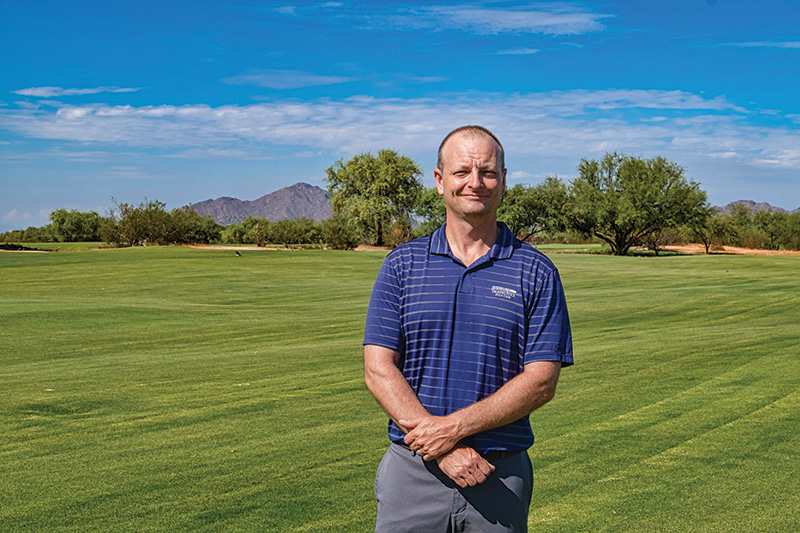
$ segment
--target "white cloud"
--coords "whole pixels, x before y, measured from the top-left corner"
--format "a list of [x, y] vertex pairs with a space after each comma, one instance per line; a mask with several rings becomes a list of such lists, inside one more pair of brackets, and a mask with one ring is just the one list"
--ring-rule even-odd
[[22, 212], [15, 208], [8, 213], [0, 218], [0, 222], [17, 225], [31, 225], [35, 222], [48, 221], [51, 210], [40, 210], [37, 215], [32, 215], [29, 211]]
[[[769, 126], [763, 124], [760, 113], [744, 108], [722, 96], [711, 97], [679, 91], [613, 89], [600, 91], [581, 90], [509, 95], [485, 94], [447, 94], [434, 98], [401, 99], [360, 96], [341, 100], [325, 99], [302, 101], [290, 99], [244, 105], [114, 106], [103, 104], [0, 108], [0, 128], [20, 137], [58, 141], [58, 147], [40, 152], [37, 160], [52, 158], [102, 162], [106, 169], [97, 179], [129, 182], [170, 179], [163, 170], [153, 170], [144, 162], [169, 157], [202, 160], [276, 160], [293, 161], [300, 170], [303, 158], [337, 158], [388, 147], [410, 156], [428, 170], [434, 167], [436, 146], [450, 129], [463, 124], [483, 124], [497, 133], [506, 148], [510, 179], [515, 183], [540, 181], [543, 176], [556, 175], [569, 180], [582, 158], [598, 158], [610, 150], [642, 157], [661, 155], [684, 166], [688, 176], [701, 182], [713, 201], [730, 201], [730, 195], [745, 197], [752, 194], [730, 192], [745, 185], [793, 203], [797, 201], [785, 191], [794, 189], [800, 168], [800, 128], [791, 116], [770, 117]], [[21, 153], [4, 149], [0, 156], [6, 160]], [[298, 175], [312, 173], [306, 166]]]
[[[75, 155], [93, 159], [105, 147], [127, 146], [132, 150], [158, 149], [161, 154], [174, 149], [174, 157], [258, 159], [278, 146], [283, 154], [295, 151], [350, 154], [387, 147], [424, 158], [449, 130], [461, 124], [480, 123], [496, 131], [505, 144], [509, 157], [569, 161], [570, 172], [582, 157], [598, 157], [608, 150], [644, 156], [663, 155], [689, 167], [700, 161], [732, 162], [741, 165], [800, 170], [800, 133], [790, 121], [783, 127], [766, 127], [748, 121], [754, 114], [721, 96], [711, 98], [680, 91], [636, 90], [578, 90], [506, 96], [490, 95], [448, 95], [438, 98], [399, 99], [360, 96], [341, 100], [321, 99], [307, 102], [286, 100], [242, 106], [228, 105], [213, 107], [206, 105], [158, 106], [61, 105], [55, 108], [0, 109], [0, 127], [24, 137], [89, 144]], [[542, 173], [564, 173], [563, 167], [538, 169]]]
[[257, 70], [250, 73], [223, 79], [224, 83], [235, 85], [247, 85], [272, 88], [280, 90], [331, 85], [355, 81], [351, 78], [340, 76], [321, 75], [295, 70]]
[[418, 84], [442, 83], [450, 80], [444, 76], [412, 76], [405, 74], [400, 73], [396, 77], [406, 82]]
[[796, 49], [800, 49], [800, 41], [752, 41], [748, 42], [729, 43], [726, 45], [730, 46], [748, 48], [773, 48]]
[[44, 98], [70, 96], [95, 94], [104, 93], [120, 93], [135, 92], [142, 89], [139, 88], [102, 87], [81, 89], [75, 88], [68, 89], [57, 87], [34, 87], [13, 91], [13, 93], [25, 96], [31, 96]]
[[54, 149], [44, 154], [48, 157], [56, 157], [71, 162], [85, 162], [98, 163], [108, 161], [119, 158], [122, 154], [118, 152], [111, 154], [109, 152], [98, 150], [89, 151], [85, 150], [79, 151], [68, 151], [60, 149]]
[[6, 221], [7, 220], [9, 221], [16, 220], [19, 215], [19, 213], [17, 209], [12, 209], [10, 212], [3, 216], [0, 220]]
[[740, 155], [735, 151], [728, 151], [724, 152], [711, 152], [706, 155], [711, 158], [728, 159], [735, 158]]
[[[487, 35], [510, 33], [514, 34], [575, 35], [603, 31], [607, 28], [602, 21], [615, 15], [594, 13], [579, 5], [567, 2], [538, 3], [520, 6], [512, 2], [498, 2], [493, 0], [484, 4], [478, 3], [424, 5], [408, 4], [404, 7], [393, 5], [370, 4], [370, 10], [365, 10], [363, 6], [347, 6], [342, 2], [328, 2], [316, 5], [284, 5], [271, 10], [288, 17], [308, 14], [319, 9], [337, 8], [336, 16], [345, 17], [349, 27], [383, 31], [387, 28], [419, 30], [458, 30]], [[336, 23], [341, 23], [341, 18]]]
[[783, 149], [775, 149], [765, 150], [764, 153], [765, 157], [761, 159], [756, 159], [752, 162], [757, 166], [762, 165], [788, 169], [797, 169], [800, 158], [800, 150], [793, 147], [788, 149], [788, 147]]
[[514, 49], [500, 50], [496, 55], [532, 55], [537, 53], [541, 50], [530, 48], [518, 48]]
[[292, 5], [287, 5], [274, 8], [273, 11], [284, 15], [288, 15], [292, 16], [296, 15], [297, 7]]
[[210, 148], [192, 148], [168, 155], [165, 157], [191, 159], [207, 159], [226, 158], [242, 160], [242, 159], [253, 160], [267, 160], [274, 159], [274, 156], [266, 156], [249, 152], [245, 150], [232, 148], [228, 149]]
[[528, 172], [519, 170], [515, 170], [508, 173], [508, 181], [532, 181], [540, 178], [541, 177]]
[[480, 34], [527, 33], [554, 35], [575, 35], [601, 31], [606, 28], [600, 20], [612, 16], [587, 12], [576, 6], [560, 2], [551, 4], [538, 4], [530, 6], [504, 8], [492, 6], [488, 7], [473, 4], [424, 6], [409, 9], [395, 18], [397, 24], [420, 28], [469, 30]]
[[722, 96], [709, 99], [699, 95], [678, 90], [667, 91], [661, 90], [640, 90], [612, 89], [595, 91], [581, 90], [554, 92], [551, 101], [555, 102], [560, 101], [567, 107], [575, 108], [579, 106], [585, 110], [590, 109], [606, 110], [639, 108], [644, 109], [689, 110], [703, 110], [726, 111], [745, 113], [745, 109], [730, 102]]

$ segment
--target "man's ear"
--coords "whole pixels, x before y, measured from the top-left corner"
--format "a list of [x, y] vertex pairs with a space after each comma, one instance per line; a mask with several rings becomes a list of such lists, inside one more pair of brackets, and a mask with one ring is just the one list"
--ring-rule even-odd
[[503, 169], [502, 178], [502, 195], [504, 195], [505, 194], [507, 189], [506, 186], [506, 181], [507, 169]]
[[436, 168], [434, 171], [434, 177], [438, 194], [440, 195], [444, 195], [444, 191], [442, 182], [443, 180], [443, 175], [440, 169]]

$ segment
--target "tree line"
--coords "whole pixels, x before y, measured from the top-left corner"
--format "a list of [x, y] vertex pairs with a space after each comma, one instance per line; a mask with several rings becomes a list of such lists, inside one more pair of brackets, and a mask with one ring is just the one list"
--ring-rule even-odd
[[[800, 250], [800, 213], [790, 214], [774, 211], [751, 212], [746, 206], [738, 205], [730, 215], [713, 209], [699, 183], [687, 178], [683, 167], [662, 157], [646, 159], [615, 153], [608, 153], [599, 160], [582, 159], [578, 168], [578, 176], [569, 182], [550, 176], [537, 185], [517, 184], [507, 189], [498, 209], [498, 218], [525, 242], [581, 242], [602, 241], [616, 255], [627, 255], [633, 247], [646, 247], [658, 253], [665, 245], [685, 242], [702, 242], [707, 252], [724, 245], [758, 248]], [[374, 244], [393, 245], [413, 236], [426, 235], [443, 223], [445, 218], [444, 201], [435, 188], [424, 188], [421, 183], [421, 171], [413, 161], [390, 150], [382, 150], [377, 155], [361, 154], [346, 162], [339, 161], [325, 172], [334, 215], [346, 219], [360, 239]]]
[[[729, 214], [710, 208], [706, 194], [697, 182], [686, 178], [684, 168], [659, 156], [649, 160], [610, 152], [600, 160], [581, 160], [577, 177], [569, 182], [550, 176], [537, 185], [517, 184], [507, 189], [497, 214], [521, 240], [532, 242], [604, 242], [614, 255], [627, 255], [633, 247], [646, 247], [658, 253], [665, 245], [683, 242], [701, 242], [708, 253], [725, 244], [750, 248], [800, 250], [800, 215], [774, 211], [751, 212], [745, 205], [735, 205]], [[147, 199], [138, 205], [117, 202], [107, 218], [92, 212], [57, 210], [50, 214], [50, 225], [2, 234], [0, 239], [9, 242], [65, 242], [102, 241], [112, 246], [127, 246], [199, 243], [203, 244], [308, 245], [350, 250], [360, 244], [392, 247], [435, 230], [445, 221], [444, 201], [435, 188], [423, 187], [421, 168], [412, 160], [391, 150], [380, 150], [377, 155], [364, 152], [346, 161], [340, 160], [326, 170], [326, 182], [334, 216], [320, 223], [307, 218], [273, 221], [255, 216], [225, 227], [187, 207], [169, 211], [162, 202]]]
[[15, 242], [93, 242], [102, 241], [110, 245], [122, 247], [153, 245], [202, 243], [208, 243], [217, 241], [223, 228], [210, 217], [202, 216], [192, 209], [184, 208], [168, 210], [163, 202], [145, 199], [140, 205], [118, 203], [106, 218], [93, 211], [89, 212], [61, 209], [51, 212], [49, 225], [7, 232], [0, 236], [0, 240]]

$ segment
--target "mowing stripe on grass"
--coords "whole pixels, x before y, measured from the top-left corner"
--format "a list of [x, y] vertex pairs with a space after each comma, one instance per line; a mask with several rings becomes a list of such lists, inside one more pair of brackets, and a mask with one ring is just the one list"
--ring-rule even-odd
[[[386, 417], [362, 385], [361, 337], [369, 294], [384, 253], [318, 251], [233, 254], [225, 250], [145, 249], [0, 255], [0, 380], [3, 396], [0, 411], [0, 531], [372, 531], [374, 520], [373, 478], [386, 444]], [[564, 282], [573, 323], [576, 365], [563, 372], [555, 399], [530, 417], [538, 440], [531, 450], [535, 475], [531, 526], [540, 531], [788, 531], [800, 521], [800, 482], [794, 472], [800, 458], [800, 400], [796, 326], [800, 323], [799, 258], [730, 256], [641, 258], [554, 254]]]

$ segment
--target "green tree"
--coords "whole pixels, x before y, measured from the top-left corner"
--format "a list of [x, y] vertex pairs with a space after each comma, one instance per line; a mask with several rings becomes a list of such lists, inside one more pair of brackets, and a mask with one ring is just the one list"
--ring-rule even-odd
[[647, 160], [613, 153], [607, 154], [601, 161], [584, 159], [579, 166], [579, 176], [571, 182], [566, 209], [571, 227], [582, 233], [595, 236], [608, 243], [614, 255], [626, 255], [631, 247], [649, 234], [665, 228], [697, 223], [708, 216], [709, 209], [705, 192], [700, 189], [699, 184], [684, 177], [684, 168], [661, 157], [657, 157]]
[[81, 212], [74, 210], [59, 209], [50, 213], [51, 226], [57, 240], [63, 242], [96, 241], [100, 239], [100, 235], [102, 220], [100, 216], [95, 212]]
[[414, 238], [414, 230], [410, 220], [407, 216], [395, 221], [384, 233], [384, 245], [393, 248], [411, 240]]
[[662, 251], [664, 246], [670, 245], [680, 241], [681, 231], [677, 228], [670, 228], [663, 228], [649, 233], [641, 239], [641, 243], [648, 249], [654, 252], [657, 257], [660, 251]]
[[262, 218], [255, 218], [255, 222], [250, 229], [248, 238], [250, 242], [260, 247], [266, 246], [266, 244], [270, 243], [271, 231], [272, 224], [268, 219]]
[[558, 231], [564, 229], [564, 209], [567, 199], [567, 187], [561, 180], [555, 177], [547, 177], [543, 182], [534, 186], [518, 184], [507, 190], [498, 209], [498, 219], [506, 223], [511, 231], [525, 242], [541, 231]]
[[105, 233], [103, 238], [107, 242], [126, 247], [153, 244], [157, 244], [157, 236], [162, 233], [162, 229], [166, 224], [167, 213], [164, 208], [166, 204], [156, 201], [150, 201], [146, 199], [138, 206], [126, 203], [116, 203], [114, 199], [115, 208], [112, 212], [112, 218], [116, 223]]
[[249, 216], [240, 222], [228, 225], [221, 232], [220, 238], [222, 243], [229, 244], [256, 244], [251, 235], [253, 228], [259, 223], [259, 218], [253, 216]]
[[351, 250], [357, 247], [359, 243], [359, 238], [349, 219], [341, 215], [330, 217], [321, 223], [324, 242], [333, 249], [344, 250]]
[[780, 242], [783, 247], [788, 250], [800, 250], [800, 212], [788, 215], [785, 226], [785, 230], [780, 238]]
[[369, 153], [358, 154], [346, 162], [340, 160], [326, 170], [326, 181], [331, 199], [333, 216], [343, 215], [352, 220], [354, 226], [363, 238], [379, 246], [384, 244], [386, 231], [392, 224], [409, 215], [416, 204], [422, 186], [420, 169], [414, 161], [391, 150], [379, 150], [377, 157]]
[[752, 213], [749, 207], [741, 203], [736, 203], [731, 206], [728, 218], [730, 222], [732, 230], [732, 234], [728, 243], [737, 246], [743, 246], [745, 240], [752, 240], [747, 236], [755, 230], [752, 220]]
[[412, 212], [412, 217], [418, 222], [418, 226], [414, 230], [414, 235], [418, 237], [426, 236], [434, 231], [446, 221], [446, 211], [443, 196], [439, 194], [436, 187], [429, 187], [421, 190], [416, 203]]
[[112, 223], [107, 225], [103, 232], [103, 240], [121, 246], [135, 246], [153, 244], [164, 244], [207, 243], [216, 242], [219, 238], [222, 227], [210, 217], [201, 217], [196, 211], [186, 208], [167, 211], [163, 202], [145, 199], [139, 206], [120, 202], [112, 213]]
[[253, 228], [258, 222], [258, 218], [251, 216], [243, 220], [242, 221], [227, 225], [220, 233], [220, 241], [226, 244], [253, 244], [253, 242], [250, 238], [250, 233]]
[[777, 211], [758, 211], [753, 215], [752, 220], [754, 226], [766, 236], [765, 248], [775, 250], [780, 249], [782, 236], [786, 233], [789, 223], [789, 214]]
[[35, 227], [31, 226], [24, 230], [12, 230], [5, 233], [0, 236], [0, 240], [4, 242], [25, 242], [29, 243], [38, 242], [57, 242], [57, 239], [52, 230], [52, 224], [40, 227]]
[[686, 234], [690, 240], [704, 244], [706, 254], [709, 254], [712, 246], [721, 246], [730, 241], [735, 235], [734, 227], [730, 217], [722, 213], [714, 212], [709, 215], [705, 221], [686, 226]]
[[314, 223], [313, 219], [305, 217], [294, 219], [283, 219], [271, 224], [269, 232], [269, 242], [282, 244], [287, 247], [291, 244], [321, 244], [323, 239], [321, 229]]
[[170, 214], [172, 220], [169, 229], [169, 233], [166, 237], [167, 242], [184, 244], [189, 243], [198, 243], [207, 244], [219, 242], [223, 226], [218, 223], [210, 216], [202, 216], [194, 210], [188, 207], [173, 210]]

